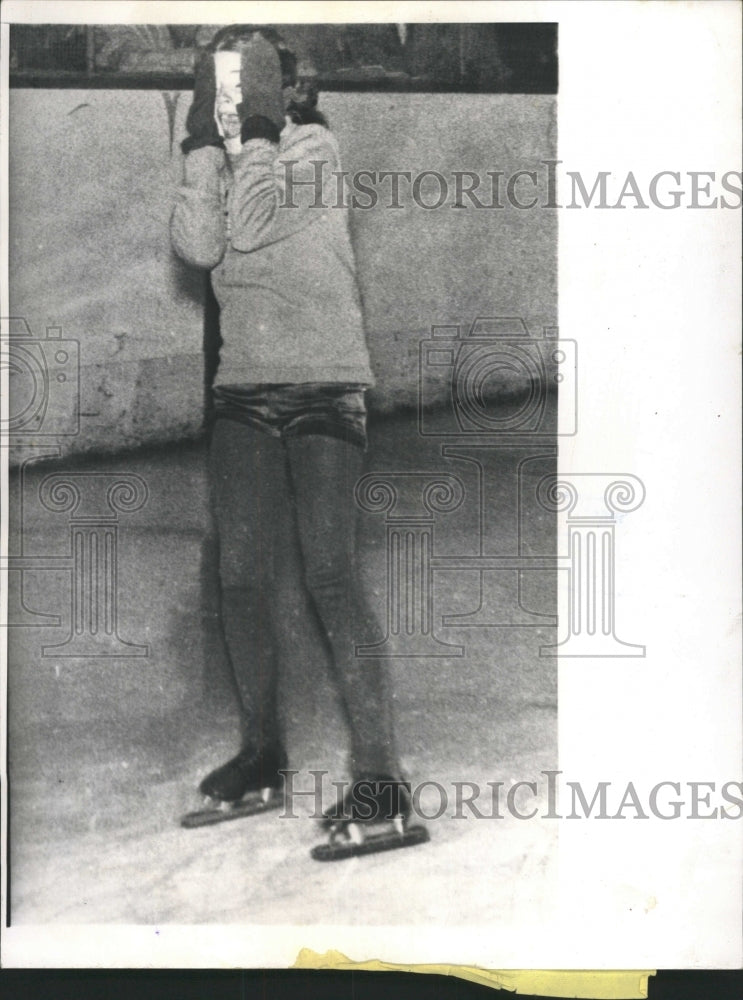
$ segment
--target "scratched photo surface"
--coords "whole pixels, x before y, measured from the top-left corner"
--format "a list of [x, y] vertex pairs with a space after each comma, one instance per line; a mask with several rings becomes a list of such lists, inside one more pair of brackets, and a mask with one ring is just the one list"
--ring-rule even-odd
[[[571, 400], [575, 393], [576, 344], [559, 337], [556, 287], [557, 227], [554, 211], [523, 211], [514, 201], [530, 191], [505, 184], [518, 171], [545, 171], [556, 156], [557, 29], [555, 24], [279, 25], [337, 140], [343, 177], [326, 209], [348, 217], [375, 388], [368, 391], [368, 448], [351, 498], [358, 520], [358, 575], [378, 624], [357, 652], [371, 670], [386, 668], [401, 770], [413, 793], [411, 825], [426, 827], [430, 842], [330, 867], [317, 864], [309, 850], [324, 840], [316, 810], [333, 804], [336, 782], [349, 781], [349, 736], [328, 638], [303, 583], [300, 557], [287, 607], [269, 623], [281, 653], [278, 712], [294, 793], [287, 809], [198, 830], [181, 829], [180, 817], [199, 806], [198, 784], [207, 772], [236, 753], [240, 738], [237, 702], [221, 626], [217, 542], [209, 501], [206, 419], [220, 343], [219, 315], [206, 270], [186, 265], [171, 248], [169, 222], [185, 159], [180, 147], [192, 98], [194, 59], [218, 25], [13, 25], [10, 46], [10, 320], [5, 348], [10, 358], [10, 508], [8, 665], [10, 814], [9, 897], [11, 924], [355, 924], [504, 924], [549, 916], [554, 888], [556, 832], [549, 820], [522, 822], [549, 794], [542, 773], [556, 768], [556, 643], [558, 546], [556, 515], [557, 389]], [[540, 781], [537, 795], [510, 793], [518, 781]]]

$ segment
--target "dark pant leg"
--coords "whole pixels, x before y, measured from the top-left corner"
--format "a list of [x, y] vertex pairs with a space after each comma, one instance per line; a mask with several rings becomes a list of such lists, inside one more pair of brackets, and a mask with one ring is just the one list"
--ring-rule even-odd
[[280, 556], [280, 547], [296, 539], [285, 450], [280, 440], [237, 421], [221, 419], [215, 421], [209, 455], [211, 498], [218, 531], [221, 621], [241, 704], [244, 747], [258, 750], [280, 741], [276, 702], [278, 666], [271, 625], [274, 603], [275, 566]]
[[392, 703], [386, 662], [381, 658], [356, 656], [355, 647], [380, 640], [380, 631], [362, 589], [356, 562], [356, 533], [357, 511], [352, 491], [362, 471], [363, 453], [357, 446], [329, 436], [303, 435], [287, 439], [287, 444], [307, 586], [312, 597], [332, 650], [335, 673], [351, 733], [352, 767], [357, 776], [398, 775], [398, 765], [393, 737]]

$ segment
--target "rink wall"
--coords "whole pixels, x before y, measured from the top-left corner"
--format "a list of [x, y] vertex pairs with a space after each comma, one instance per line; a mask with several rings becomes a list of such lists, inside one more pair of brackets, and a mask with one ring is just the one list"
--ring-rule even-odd
[[[17, 320], [12, 330], [22, 346], [11, 384], [11, 420], [19, 441], [57, 443], [62, 453], [117, 450], [198, 436], [202, 427], [204, 394], [204, 273], [188, 268], [171, 252], [167, 224], [182, 165], [179, 145], [191, 96], [189, 91], [18, 88], [10, 91], [10, 315]], [[353, 211], [351, 217], [371, 355], [378, 382], [370, 403], [379, 412], [417, 404], [419, 387], [419, 345], [434, 325], [470, 325], [477, 316], [522, 317], [532, 337], [557, 324], [556, 291], [557, 217], [549, 208], [453, 209], [453, 171], [472, 171], [483, 177], [482, 201], [488, 201], [487, 171], [545, 170], [542, 161], [556, 156], [556, 97], [545, 95], [334, 93], [325, 94], [320, 102], [338, 138], [346, 171], [437, 171], [449, 181], [450, 197], [440, 208], [427, 210], [414, 203], [403, 183], [402, 208], [389, 208], [389, 195], [372, 208]], [[445, 393], [447, 372], [442, 370], [427, 398]], [[436, 201], [436, 180], [421, 189], [422, 201]]]

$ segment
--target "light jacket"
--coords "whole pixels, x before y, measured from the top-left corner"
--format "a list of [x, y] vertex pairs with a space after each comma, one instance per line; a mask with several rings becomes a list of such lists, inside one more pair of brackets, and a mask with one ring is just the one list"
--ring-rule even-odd
[[171, 220], [171, 238], [175, 250], [187, 263], [212, 270], [212, 284], [221, 309], [220, 328], [223, 343], [215, 384], [334, 382], [374, 384], [365, 340], [360, 300], [345, 208], [339, 206], [338, 178], [332, 172], [341, 170], [337, 142], [323, 125], [285, 125], [278, 146], [266, 139], [249, 139], [234, 157], [211, 145], [188, 153], [184, 162], [184, 183], [179, 189]]

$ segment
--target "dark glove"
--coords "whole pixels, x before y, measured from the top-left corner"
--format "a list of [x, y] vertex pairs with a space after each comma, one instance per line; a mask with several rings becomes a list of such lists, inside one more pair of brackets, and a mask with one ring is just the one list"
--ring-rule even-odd
[[195, 80], [193, 100], [187, 116], [186, 125], [188, 136], [181, 144], [182, 152], [187, 153], [200, 148], [211, 145], [224, 148], [223, 140], [219, 133], [215, 119], [216, 81], [213, 55], [207, 51], [201, 51], [195, 65]]
[[237, 109], [242, 123], [241, 141], [245, 142], [253, 138], [265, 138], [278, 143], [280, 133], [285, 124], [281, 66], [278, 53], [272, 44], [257, 32], [252, 38], [241, 45], [241, 84], [242, 102]]

